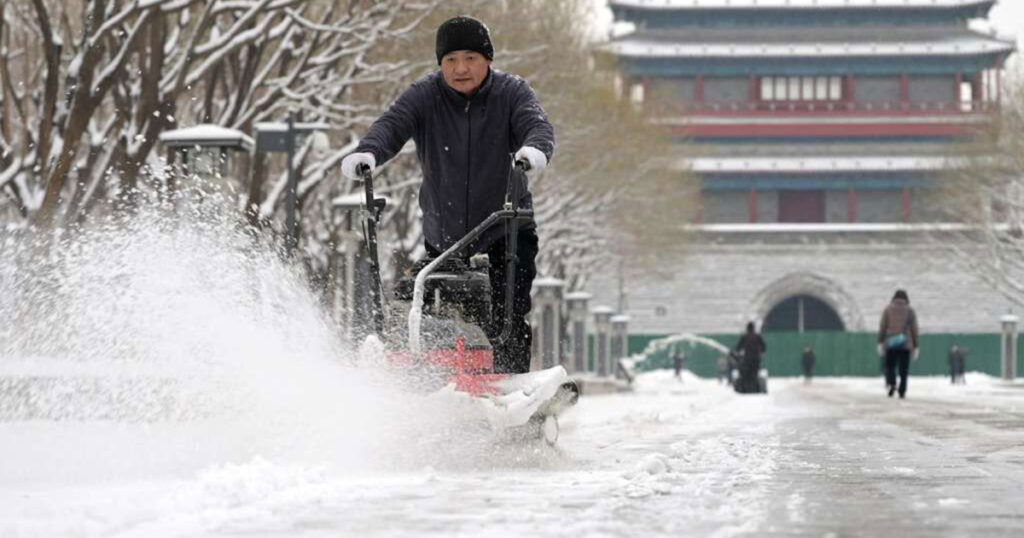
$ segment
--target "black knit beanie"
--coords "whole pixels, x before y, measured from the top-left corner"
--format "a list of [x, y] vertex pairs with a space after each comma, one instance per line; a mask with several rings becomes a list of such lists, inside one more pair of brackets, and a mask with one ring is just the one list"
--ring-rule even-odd
[[437, 31], [436, 42], [436, 54], [439, 65], [444, 56], [452, 51], [467, 50], [478, 52], [482, 54], [489, 60], [493, 60], [494, 49], [489, 34], [488, 28], [479, 20], [464, 16], [459, 16], [450, 19], [441, 24]]

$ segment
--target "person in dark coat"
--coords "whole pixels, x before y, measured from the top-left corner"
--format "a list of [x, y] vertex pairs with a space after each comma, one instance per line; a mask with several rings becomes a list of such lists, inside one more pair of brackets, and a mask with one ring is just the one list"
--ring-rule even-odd
[[[528, 162], [532, 175], [543, 170], [552, 156], [555, 144], [553, 128], [534, 91], [523, 78], [491, 68], [494, 49], [487, 26], [471, 17], [453, 17], [439, 26], [436, 37], [436, 56], [440, 69], [412, 83], [371, 127], [354, 152], [342, 160], [342, 173], [356, 179], [361, 166], [371, 170], [394, 157], [411, 138], [424, 176], [419, 193], [426, 252], [435, 257], [454, 244], [503, 205], [508, 181], [518, 182], [521, 195], [516, 202], [520, 208], [532, 208], [532, 198], [524, 176], [511, 173], [513, 161]], [[538, 239], [534, 223], [522, 223], [517, 238], [517, 262], [512, 315], [513, 337], [505, 345], [495, 345], [495, 372], [520, 373], [529, 370], [532, 331], [526, 319], [532, 306], [530, 292], [536, 272], [535, 259], [538, 252]], [[465, 257], [484, 252], [489, 257], [493, 326], [488, 329], [493, 340], [505, 320], [505, 244], [503, 226], [493, 227], [461, 253]]]
[[805, 383], [810, 383], [812, 378], [816, 359], [812, 349], [809, 346], [804, 348], [801, 357], [801, 365], [805, 379]]
[[[885, 376], [889, 398], [897, 391], [901, 399], [905, 397], [911, 356], [916, 359], [919, 353], [918, 342], [919, 329], [915, 311], [911, 308], [907, 292], [901, 289], [896, 291], [890, 303], [884, 310], [881, 317], [878, 334], [878, 354], [885, 357]], [[897, 370], [899, 375], [899, 385], [896, 380]]]
[[677, 349], [673, 349], [672, 356], [673, 365], [675, 378], [681, 380], [681, 372], [685, 363], [686, 357], [685, 353]]
[[965, 376], [966, 368], [966, 358], [969, 353], [969, 348], [961, 346], [959, 350], [958, 371], [958, 384], [966, 384]]
[[951, 384], [964, 384], [965, 363], [966, 351], [955, 343], [951, 345], [948, 356], [951, 380]]
[[740, 338], [735, 347], [739, 360], [739, 373], [738, 392], [745, 393], [757, 393], [760, 389], [758, 378], [762, 354], [766, 351], [766, 345], [763, 339], [755, 330], [754, 322], [749, 322], [746, 327], [746, 332]]

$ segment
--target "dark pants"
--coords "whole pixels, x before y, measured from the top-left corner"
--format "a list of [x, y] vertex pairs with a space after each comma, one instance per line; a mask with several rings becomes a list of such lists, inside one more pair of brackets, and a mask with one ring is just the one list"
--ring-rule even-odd
[[896, 386], [896, 377], [898, 368], [899, 379], [898, 392], [901, 397], [905, 395], [907, 388], [907, 382], [911, 350], [905, 349], [887, 349], [885, 359], [885, 372], [886, 384], [891, 387]]
[[813, 374], [814, 364], [813, 362], [804, 361], [802, 364], [803, 374], [808, 380], [812, 378]]
[[495, 373], [524, 373], [530, 371], [530, 358], [532, 343], [532, 331], [528, 321], [528, 316], [532, 307], [531, 295], [532, 283], [536, 275], [535, 259], [539, 250], [537, 231], [533, 228], [519, 231], [517, 241], [517, 259], [511, 321], [511, 334], [509, 339], [502, 344], [496, 342], [505, 321], [506, 271], [505, 260], [505, 242], [503, 237], [486, 250], [490, 264], [489, 274], [492, 291], [492, 324], [491, 338], [494, 345]]
[[756, 393], [760, 392], [759, 376], [760, 364], [760, 358], [751, 360], [751, 359], [744, 358], [739, 366], [739, 392], [744, 393]]
[[[524, 373], [529, 371], [532, 342], [532, 331], [528, 321], [528, 315], [532, 307], [531, 294], [532, 283], [536, 275], [535, 259], [539, 250], [538, 237], [534, 228], [519, 230], [517, 241], [517, 260], [510, 335], [504, 343], [498, 343], [497, 339], [502, 331], [505, 321], [506, 270], [505, 261], [505, 243], [504, 236], [484, 251], [489, 260], [489, 277], [491, 289], [492, 319], [492, 326], [485, 328], [494, 348], [494, 372], [499, 373]], [[437, 256], [441, 252], [427, 244], [426, 249], [429, 256]]]

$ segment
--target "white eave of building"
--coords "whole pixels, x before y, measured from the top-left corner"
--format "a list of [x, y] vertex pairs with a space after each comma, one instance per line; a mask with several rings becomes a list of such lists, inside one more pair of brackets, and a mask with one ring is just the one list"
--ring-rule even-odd
[[917, 156], [853, 157], [842, 157], [749, 157], [702, 157], [680, 160], [677, 164], [677, 169], [687, 169], [699, 173], [732, 173], [753, 172], [806, 173], [869, 171], [932, 171], [946, 169], [954, 164], [949, 158], [940, 156]]
[[695, 44], [648, 41], [637, 37], [628, 37], [605, 45], [606, 50], [620, 56], [650, 58], [748, 57], [830, 57], [954, 56], [1013, 52], [1015, 44], [979, 35], [975, 37], [931, 41], [852, 43], [764, 43], [748, 42]]
[[712, 9], [738, 9], [761, 8], [784, 9], [826, 9], [849, 8], [953, 8], [967, 6], [978, 6], [992, 4], [995, 0], [611, 0], [610, 4], [615, 7], [667, 10], [691, 9], [695, 10]]

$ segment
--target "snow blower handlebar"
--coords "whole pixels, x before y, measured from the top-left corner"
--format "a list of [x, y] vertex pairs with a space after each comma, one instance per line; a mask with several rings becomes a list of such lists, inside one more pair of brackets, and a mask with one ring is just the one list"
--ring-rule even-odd
[[439, 255], [418, 273], [414, 282], [413, 297], [408, 320], [409, 348], [415, 357], [422, 351], [421, 334], [422, 313], [426, 281], [430, 274], [446, 260], [460, 252], [478, 237], [501, 220], [506, 223], [505, 237], [506, 241], [506, 285], [503, 330], [496, 340], [500, 343], [505, 342], [511, 334], [512, 305], [514, 296], [517, 241], [519, 221], [533, 219], [533, 209], [518, 209], [518, 202], [520, 197], [519, 184], [512, 176], [513, 171], [521, 175], [530, 169], [529, 162], [520, 160], [515, 162], [511, 169], [507, 183], [505, 202], [501, 210], [494, 212], [457, 242]]
[[363, 163], [357, 166], [357, 175], [364, 184], [365, 197], [363, 234], [366, 243], [370, 267], [370, 292], [373, 310], [373, 330], [378, 335], [383, 334], [384, 326], [383, 295], [377, 244], [377, 227], [386, 204], [385, 198], [375, 198], [373, 187], [373, 180], [371, 168]]
[[[507, 179], [504, 211], [513, 211], [513, 218], [505, 220], [505, 274], [506, 278], [505, 287], [502, 329], [500, 333], [495, 339], [495, 343], [502, 344], [508, 341], [511, 336], [513, 325], [512, 321], [515, 292], [518, 243], [519, 218], [515, 218], [521, 193], [519, 191], [520, 182], [513, 176], [513, 172], [524, 177], [526, 172], [530, 171], [530, 163], [524, 159], [515, 161]], [[532, 218], [532, 210], [529, 217]]]

